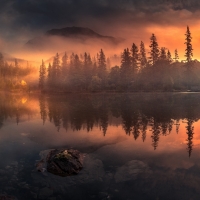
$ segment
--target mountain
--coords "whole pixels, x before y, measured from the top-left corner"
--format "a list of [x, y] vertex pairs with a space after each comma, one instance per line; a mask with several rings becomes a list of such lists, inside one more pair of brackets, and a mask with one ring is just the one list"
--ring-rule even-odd
[[120, 40], [110, 36], [104, 36], [99, 34], [92, 30], [88, 28], [78, 27], [65, 27], [67, 28], [57, 29], [53, 29], [46, 32], [46, 35], [49, 36], [60, 36], [70, 38], [81, 38], [85, 39], [89, 38], [93, 38], [105, 40], [109, 40], [108, 41], [116, 43]]
[[117, 44], [121, 42], [123, 40], [121, 39], [115, 38], [111, 36], [105, 36], [98, 33], [88, 28], [81, 27], [77, 27], [73, 26], [74, 27], [67, 27], [65, 28], [48, 30], [43, 36], [37, 37], [28, 41], [26, 44], [28, 46], [32, 46], [43, 45], [48, 42], [49, 39], [53, 37], [59, 37], [63, 39], [74, 40], [78, 41], [79, 42], [83, 42], [93, 40], [97, 40], [112, 44]]

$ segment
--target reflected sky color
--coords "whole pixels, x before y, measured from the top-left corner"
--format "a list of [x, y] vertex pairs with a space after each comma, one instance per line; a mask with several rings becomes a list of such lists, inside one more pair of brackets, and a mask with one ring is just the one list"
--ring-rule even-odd
[[[93, 97], [81, 96], [79, 100], [73, 101], [73, 95], [68, 98], [43, 97], [19, 96], [10, 96], [2, 99], [1, 109], [5, 109], [1, 117], [2, 121], [1, 136], [1, 142], [4, 143], [12, 137], [12, 141], [21, 139], [47, 147], [74, 146], [84, 148], [98, 146], [110, 145], [115, 144], [122, 145], [120, 151], [124, 151], [124, 147], [130, 151], [135, 149], [139, 152], [155, 155], [162, 154], [177, 154], [181, 153], [184, 157], [188, 157], [188, 134], [187, 127], [190, 119], [193, 118], [190, 128], [193, 133], [191, 141], [191, 157], [199, 151], [200, 145], [200, 137], [198, 134], [200, 131], [200, 125], [198, 117], [194, 120], [193, 110], [190, 114], [190, 118], [170, 118], [173, 114], [166, 110], [161, 110], [155, 106], [156, 102], [160, 98], [164, 98], [163, 94], [158, 95], [158, 99], [154, 97], [154, 103], [152, 108], [148, 108], [148, 102], [152, 94], [142, 95], [116, 95], [105, 97], [95, 96]], [[200, 95], [198, 93], [192, 95], [190, 100], [190, 94], [178, 94], [173, 97], [167, 96], [168, 99], [175, 98], [174, 102], [170, 101], [163, 109], [173, 109], [180, 100], [188, 98], [190, 102]], [[123, 102], [128, 104], [130, 110], [123, 106]], [[147, 99], [138, 102], [140, 98]], [[183, 104], [178, 110], [184, 108]], [[130, 133], [125, 131], [130, 129]], [[161, 116], [159, 112], [163, 112]], [[173, 164], [173, 161], [168, 164]], [[175, 112], [175, 114], [182, 115]]]
[[[85, 188], [84, 193], [88, 199], [92, 199], [91, 194], [97, 194], [108, 187], [106, 191], [116, 199], [123, 199], [123, 195], [133, 198], [133, 190], [138, 193], [140, 199], [155, 199], [156, 195], [174, 200], [177, 194], [183, 199], [193, 194], [196, 200], [199, 196], [197, 186], [200, 161], [200, 136], [199, 93], [153, 93], [139, 93], [135, 94], [105, 94], [81, 95], [75, 94], [60, 96], [9, 95], [1, 94], [0, 103], [0, 120], [1, 124], [0, 135], [0, 156], [4, 158], [0, 165], [0, 169], [10, 174], [2, 177], [0, 189], [5, 192], [8, 183], [18, 190], [8, 193], [21, 198], [32, 198], [32, 192], [35, 187], [39, 187], [39, 191], [50, 185], [55, 195], [59, 194], [63, 200], [72, 193], [65, 193], [59, 188], [63, 187], [64, 191], [75, 190], [82, 191], [81, 187]], [[74, 148], [84, 153], [85, 157], [84, 169], [78, 176], [64, 179], [47, 173], [45, 176], [35, 170], [35, 162], [40, 159], [39, 152], [54, 148]], [[71, 198], [81, 199], [79, 193], [73, 192]], [[29, 184], [29, 189], [25, 191], [22, 186], [24, 181]], [[177, 189], [181, 182], [181, 190]], [[185, 192], [182, 191], [182, 187], [186, 187]], [[93, 188], [89, 187], [92, 182]]]

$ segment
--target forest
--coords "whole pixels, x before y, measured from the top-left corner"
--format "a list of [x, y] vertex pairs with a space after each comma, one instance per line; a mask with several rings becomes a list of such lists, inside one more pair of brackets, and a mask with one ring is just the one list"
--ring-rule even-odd
[[53, 62], [46, 65], [43, 60], [39, 71], [39, 89], [43, 92], [90, 92], [113, 91], [123, 92], [130, 91], [200, 91], [200, 62], [197, 60], [193, 60], [192, 36], [188, 25], [185, 35], [185, 61], [179, 61], [178, 49], [175, 49], [173, 57], [171, 53], [166, 47], [159, 47], [155, 33], [150, 38], [149, 52], [146, 52], [145, 46], [143, 42], [141, 41], [139, 48], [134, 42], [129, 50], [129, 48], [124, 49], [121, 55], [121, 65], [110, 66], [110, 60], [106, 56], [102, 48], [97, 55], [92, 57], [90, 54], [85, 52], [82, 56], [74, 53], [69, 56], [65, 53], [60, 59], [58, 52], [54, 57]]
[[[65, 92], [69, 93], [78, 92], [116, 92], [159, 91], [200, 91], [200, 61], [193, 59], [192, 36], [188, 26], [185, 35], [185, 60], [180, 61], [177, 48], [174, 51], [173, 56], [167, 47], [160, 47], [158, 43], [155, 34], [152, 34], [150, 38], [150, 44], [148, 50], [145, 48], [145, 44], [141, 41], [139, 48], [134, 42], [131, 46], [131, 48], [125, 48], [121, 54], [121, 56], [114, 55], [113, 57], [118, 60], [119, 65], [112, 66], [111, 57], [107, 57], [102, 49], [95, 55], [86, 52], [79, 55], [75, 53], [68, 55], [65, 53], [60, 54], [58, 53], [53, 57], [52, 61], [42, 61], [38, 72], [38, 67], [32, 67], [28, 62], [22, 66], [18, 59], [14, 59], [14, 62], [8, 62], [0, 53], [0, 90], [11, 91], [23, 91], [25, 92], [36, 91], [44, 93]], [[40, 77], [33, 78], [37, 73]]]
[[[25, 66], [23, 64], [23, 66], [19, 63], [18, 59], [14, 59], [14, 63], [6, 61], [5, 60], [2, 53], [0, 53], [0, 90], [7, 91], [22, 91], [26, 92], [29, 90], [29, 86], [30, 84], [28, 80], [29, 78], [27, 77], [36, 72], [35, 68], [33, 67], [27, 62]], [[24, 80], [25, 78], [26, 80], [26, 81]]]

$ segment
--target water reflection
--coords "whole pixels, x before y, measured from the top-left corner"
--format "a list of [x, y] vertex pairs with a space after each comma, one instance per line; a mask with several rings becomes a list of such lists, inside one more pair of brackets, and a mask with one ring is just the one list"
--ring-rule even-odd
[[149, 130], [151, 133], [152, 146], [155, 151], [159, 146], [159, 141], [161, 136], [169, 136], [174, 126], [178, 135], [179, 129], [181, 122], [186, 124], [185, 128], [188, 154], [190, 157], [193, 149], [194, 122], [197, 122], [200, 117], [200, 107], [199, 100], [200, 94], [154, 94], [148, 93], [146, 94], [111, 94], [75, 95], [57, 96], [59, 97], [42, 95], [34, 98], [39, 100], [39, 111], [37, 109], [37, 105], [30, 102], [33, 97], [27, 97], [12, 95], [1, 95], [0, 102], [0, 126], [1, 128], [6, 120], [15, 118], [17, 125], [24, 120], [25, 114], [29, 118], [30, 116], [34, 117], [39, 112], [44, 126], [47, 121], [49, 121], [54, 124], [58, 132], [61, 127], [67, 130], [70, 128], [74, 131], [87, 130], [88, 132], [93, 131], [94, 127], [99, 127], [99, 128], [105, 137], [109, 125], [122, 125], [125, 134], [131, 136], [136, 140], [140, 137], [144, 143]]
[[161, 135], [166, 136], [171, 133], [173, 125], [175, 125], [177, 134], [179, 133], [180, 120], [186, 119], [185, 120], [187, 124], [186, 128], [188, 151], [190, 157], [193, 146], [192, 138], [193, 139], [194, 130], [193, 123], [199, 119], [199, 115], [200, 107], [198, 101], [199, 94], [157, 94], [157, 96], [150, 94], [125, 95], [117, 94], [113, 95], [70, 95], [67, 97], [59, 97], [57, 98], [53, 97], [45, 98], [45, 96], [41, 96], [39, 100], [41, 117], [44, 123], [46, 122], [48, 112], [48, 119], [56, 126], [58, 131], [62, 125], [67, 130], [69, 126], [74, 130], [88, 129], [86, 131], [92, 131], [97, 125], [105, 136], [109, 124], [112, 117], [114, 117], [120, 121], [124, 130], [127, 135], [132, 135], [136, 141], [140, 136], [144, 142], [146, 138], [147, 129], [151, 130], [152, 145], [155, 151], [159, 144], [159, 139]]
[[[32, 95], [28, 96], [20, 95], [0, 95], [0, 118], [1, 130], [0, 141], [1, 145], [0, 154], [4, 160], [0, 164], [0, 174], [2, 174], [0, 186], [0, 193], [6, 193], [25, 199], [67, 199], [82, 199], [82, 195], [87, 199], [103, 199], [109, 196], [115, 199], [190, 199], [191, 194], [195, 199], [199, 199], [199, 192], [198, 187], [199, 183], [200, 161], [199, 151], [200, 137], [198, 133], [200, 129], [199, 119], [200, 113], [199, 94], [153, 94], [149, 93], [139, 94], [103, 94], [83, 95], [71, 94], [63, 96]], [[78, 177], [68, 177], [64, 179], [52, 175], [44, 176], [34, 170], [35, 160], [39, 159], [39, 152], [50, 148], [75, 147], [86, 154], [84, 171]], [[43, 198], [43, 194], [48, 196]]]

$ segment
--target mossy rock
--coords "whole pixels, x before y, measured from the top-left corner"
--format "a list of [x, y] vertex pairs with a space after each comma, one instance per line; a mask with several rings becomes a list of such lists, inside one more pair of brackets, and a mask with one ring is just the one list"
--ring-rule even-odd
[[60, 150], [54, 149], [56, 150], [51, 150], [47, 156], [46, 160], [47, 162], [47, 171], [56, 175], [63, 176], [69, 176], [78, 174], [79, 172], [83, 167], [83, 155], [77, 150], [70, 149], [68, 150]]

